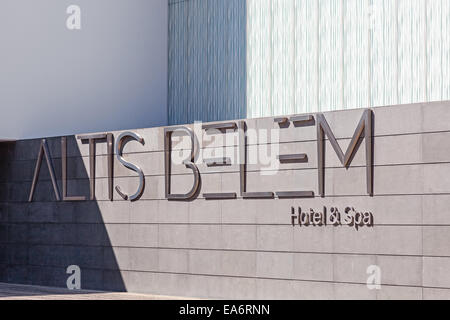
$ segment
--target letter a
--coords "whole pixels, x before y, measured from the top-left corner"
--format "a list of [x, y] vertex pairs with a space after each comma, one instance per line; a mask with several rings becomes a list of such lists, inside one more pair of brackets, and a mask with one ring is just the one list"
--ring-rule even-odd
[[67, 268], [66, 272], [67, 274], [71, 274], [68, 278], [66, 282], [67, 288], [70, 290], [80, 290], [81, 288], [81, 270], [79, 266], [75, 265], [72, 265]]
[[46, 160], [50, 175], [53, 186], [54, 191], [57, 201], [60, 201], [60, 196], [54, 170], [49, 151], [47, 142], [46, 138], [41, 141], [40, 149], [36, 165], [30, 193], [28, 202], [32, 202], [36, 186], [38, 180], [43, 157], [45, 155]]
[[66, 13], [71, 15], [67, 18], [66, 25], [69, 30], [80, 30], [81, 28], [81, 8], [76, 5], [72, 5], [67, 8], [67, 9]]

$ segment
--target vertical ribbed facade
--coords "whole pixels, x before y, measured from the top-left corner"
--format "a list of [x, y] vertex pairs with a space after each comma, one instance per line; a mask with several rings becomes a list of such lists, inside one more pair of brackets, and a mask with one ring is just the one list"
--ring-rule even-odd
[[247, 0], [247, 80], [247, 116], [254, 117], [390, 105], [450, 99], [450, 1], [446, 0]]
[[173, 124], [257, 117], [435, 101], [450, 100], [450, 0], [170, 0], [169, 89], [169, 123]]
[[169, 121], [170, 125], [190, 123], [197, 121], [211, 121], [246, 118], [246, 0], [169, 0]]

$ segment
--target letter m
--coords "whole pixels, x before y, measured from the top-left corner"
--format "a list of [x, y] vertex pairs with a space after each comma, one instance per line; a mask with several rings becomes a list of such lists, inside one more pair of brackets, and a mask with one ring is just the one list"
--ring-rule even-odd
[[373, 111], [367, 108], [364, 112], [345, 154], [343, 152], [328, 124], [323, 114], [317, 114], [317, 121], [318, 164], [319, 176], [319, 193], [323, 198], [325, 195], [325, 138], [327, 136], [341, 163], [345, 168], [349, 167], [361, 143], [365, 138], [366, 152], [366, 167], [367, 193], [371, 196], [373, 196], [373, 117]]

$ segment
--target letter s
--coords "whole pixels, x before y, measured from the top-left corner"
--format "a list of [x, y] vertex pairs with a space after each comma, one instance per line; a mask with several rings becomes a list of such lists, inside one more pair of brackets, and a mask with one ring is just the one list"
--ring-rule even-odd
[[133, 201], [138, 200], [141, 196], [144, 190], [145, 184], [145, 179], [144, 174], [141, 168], [125, 160], [122, 156], [123, 148], [127, 142], [131, 139], [131, 140], [135, 140], [139, 142], [143, 145], [145, 144], [144, 140], [139, 134], [131, 132], [123, 132], [118, 138], [116, 146], [116, 153], [118, 161], [127, 168], [138, 173], [139, 177], [139, 185], [138, 189], [135, 194], [129, 196], [122, 192], [119, 186], [114, 187], [116, 190], [123, 199]]

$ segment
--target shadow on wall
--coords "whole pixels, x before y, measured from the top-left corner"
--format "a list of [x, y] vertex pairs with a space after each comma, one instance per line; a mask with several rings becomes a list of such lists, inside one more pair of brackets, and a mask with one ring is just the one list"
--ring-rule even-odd
[[[25, 140], [12, 143], [0, 143], [0, 265], [0, 282], [58, 287], [64, 288], [70, 275], [66, 273], [68, 266], [75, 265], [81, 268], [81, 289], [112, 291], [126, 291], [124, 283], [104, 221], [104, 217], [98, 201], [89, 201], [90, 195], [89, 174], [85, 164], [89, 162], [86, 154], [83, 159], [74, 136], [67, 137], [68, 149], [67, 170], [69, 194], [85, 196], [88, 201], [76, 202], [56, 202], [48, 168], [44, 157], [33, 203], [27, 203], [41, 140]], [[61, 149], [61, 138], [50, 138], [48, 144], [58, 183], [59, 191], [62, 196]]]
[[189, 124], [198, 121], [206, 122], [221, 121], [247, 118], [247, 65], [246, 61], [247, 53], [247, 34], [246, 30], [247, 18], [246, 0], [223, 0], [218, 1], [198, 0], [177, 1], [171, 0], [169, 4], [169, 80], [168, 109], [169, 125]]

